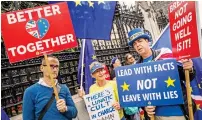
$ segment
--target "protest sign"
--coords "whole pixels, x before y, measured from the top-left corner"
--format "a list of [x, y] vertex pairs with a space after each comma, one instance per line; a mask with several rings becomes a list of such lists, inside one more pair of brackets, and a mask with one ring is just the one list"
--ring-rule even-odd
[[[201, 34], [200, 27], [199, 13], [198, 12], [199, 8], [197, 6], [197, 1], [177, 1], [169, 4], [168, 8], [169, 12], [169, 19], [171, 28], [170, 29], [171, 37], [172, 49], [174, 57], [179, 60], [181, 59], [185, 59], [196, 58], [201, 56], [202, 58], [202, 42], [200, 34]], [[190, 83], [189, 70], [185, 70], [186, 87], [187, 91], [187, 97], [189, 112], [189, 116], [190, 120], [194, 120], [192, 106], [191, 94]]]
[[115, 69], [118, 90], [121, 107], [130, 107], [139, 106], [139, 107], [151, 105], [153, 106], [172, 105], [179, 104], [183, 104], [183, 98], [178, 71], [178, 70], [175, 59], [170, 59], [166, 60], [163, 60], [155, 62], [151, 62], [145, 63], [126, 66], [122, 66]]
[[2, 33], [8, 57], [11, 63], [36, 57], [41, 56], [45, 53], [48, 54], [66, 49], [75, 47], [77, 46], [77, 42], [73, 27], [68, 8], [66, 2], [61, 2], [61, 3], [43, 6], [27, 9], [7, 13], [3, 13], [1, 16]]
[[96, 93], [90, 94], [84, 96], [84, 100], [86, 104], [87, 109], [90, 117], [90, 120], [120, 120], [118, 112], [112, 105], [114, 103], [115, 99], [113, 96], [113, 92], [112, 88], [108, 88]]
[[202, 48], [201, 44], [202, 40], [200, 38], [200, 34], [199, 17], [196, 15], [200, 15], [196, 12], [198, 12], [196, 4], [196, 1], [177, 1], [171, 3], [168, 8], [169, 12], [170, 30], [171, 36], [172, 48], [173, 54], [176, 59], [182, 59], [191, 58], [202, 57]]

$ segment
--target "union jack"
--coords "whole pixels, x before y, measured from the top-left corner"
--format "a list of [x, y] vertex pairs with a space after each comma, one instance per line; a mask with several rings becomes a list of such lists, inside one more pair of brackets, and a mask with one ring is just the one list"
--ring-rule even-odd
[[40, 38], [39, 33], [39, 31], [38, 26], [37, 26], [35, 21], [32, 20], [30, 21], [26, 24], [26, 28], [27, 32], [31, 34], [33, 36], [37, 38]]

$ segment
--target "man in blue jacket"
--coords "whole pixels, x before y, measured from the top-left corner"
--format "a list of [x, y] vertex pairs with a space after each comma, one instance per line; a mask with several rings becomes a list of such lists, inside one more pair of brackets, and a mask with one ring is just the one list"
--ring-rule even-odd
[[[52, 97], [53, 93], [53, 89], [51, 85], [50, 75], [47, 69], [47, 65], [44, 59], [43, 58], [40, 68], [43, 74], [43, 77], [38, 80], [40, 81], [36, 83], [25, 90], [23, 98], [23, 120], [39, 120], [39, 116], [42, 114], [42, 110], [44, 107]], [[51, 73], [55, 81], [55, 83], [57, 87], [59, 95], [59, 99], [60, 100], [56, 101], [53, 95], [53, 101], [47, 111], [46, 111], [41, 119], [46, 120], [71, 120], [77, 116], [77, 110], [73, 101], [68, 87], [64, 84], [58, 84], [57, 78], [59, 70], [59, 61], [56, 57], [52, 56], [48, 56], [48, 60], [51, 68]]]
[[[149, 47], [150, 37], [147, 33], [146, 35], [141, 28], [138, 28], [131, 30], [128, 34], [130, 41], [127, 43], [134, 48], [139, 55], [140, 56], [138, 61], [136, 62], [139, 63], [150, 62], [152, 61], [161, 60], [169, 58], [172, 58], [172, 52], [171, 50], [167, 48], [163, 48], [158, 50], [154, 50]], [[145, 119], [147, 120], [151, 119], [148, 116], [156, 115], [155, 120], [184, 120], [188, 119], [188, 112], [187, 108], [188, 108], [187, 104], [183, 104], [185, 105], [179, 105], [159, 106], [148, 106], [144, 108], [145, 112]], [[184, 70], [189, 70], [190, 78], [191, 81], [195, 76], [195, 71], [193, 68], [193, 63], [191, 59], [183, 59], [185, 60], [181, 60], [182, 66], [178, 65], [178, 69], [180, 78], [181, 85], [185, 103], [187, 103], [186, 89], [184, 83], [185, 79]], [[193, 101], [193, 105], [194, 111], [196, 108], [195, 103]]]

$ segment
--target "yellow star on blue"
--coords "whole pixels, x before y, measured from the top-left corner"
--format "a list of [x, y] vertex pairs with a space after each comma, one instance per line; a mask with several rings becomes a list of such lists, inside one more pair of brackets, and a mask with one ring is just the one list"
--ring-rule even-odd
[[78, 5], [82, 6], [81, 1], [74, 1], [76, 5], [74, 6], [78, 6]]
[[47, 26], [44, 27], [47, 28]]
[[88, 1], [89, 5], [89, 7], [93, 7], [94, 3], [90, 1]]
[[45, 24], [45, 22], [42, 23]]
[[42, 20], [41, 20], [38, 22], [42, 22]]
[[92, 57], [93, 60], [96, 60], [96, 56], [94, 54]]
[[98, 5], [102, 3], [105, 4], [105, 2], [100, 0], [98, 1]]
[[92, 57], [93, 60], [96, 60], [97, 58], [94, 54]]
[[167, 83], [167, 87], [171, 86], [175, 87], [174, 83], [175, 81], [176, 80], [172, 80], [169, 76], [168, 79], [169, 80], [164, 81]]
[[201, 110], [200, 105], [201, 104], [197, 104], [197, 110]]
[[201, 89], [202, 89], [201, 84], [198, 84], [198, 88]]
[[131, 85], [126, 84], [126, 83], [125, 81], [123, 85], [121, 85], [121, 86], [123, 90], [124, 93], [125, 90], [129, 91], [129, 86]]

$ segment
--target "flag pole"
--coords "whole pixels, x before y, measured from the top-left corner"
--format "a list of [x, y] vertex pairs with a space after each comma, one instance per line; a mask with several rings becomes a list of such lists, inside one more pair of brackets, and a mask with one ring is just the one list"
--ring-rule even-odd
[[185, 70], [185, 74], [186, 84], [187, 95], [188, 105], [189, 116], [190, 120], [194, 120], [193, 113], [192, 105], [191, 94], [191, 88], [190, 90], [191, 86], [190, 88], [190, 83], [189, 70]]
[[[53, 93], [54, 91], [56, 101], [60, 100], [59, 99], [58, 91], [54, 80], [52, 74], [49, 62], [48, 57], [46, 53], [42, 54], [44, 55], [45, 62], [47, 66], [48, 74], [49, 72], [51, 84], [53, 88]], [[41, 40], [41, 39], [40, 38], [40, 40]]]
[[83, 39], [82, 44], [82, 50], [83, 48], [82, 53], [82, 64], [81, 73], [81, 77], [80, 88], [82, 92], [83, 89], [83, 77], [84, 71], [83, 73], [84, 65], [84, 57], [85, 45], [86, 39]]
[[55, 82], [51, 73], [51, 69], [50, 66], [47, 55], [45, 52], [44, 56], [47, 67], [48, 72], [50, 76], [51, 85], [52, 85], [54, 92], [56, 100], [56, 101], [60, 99], [59, 98], [58, 92], [56, 87]]

